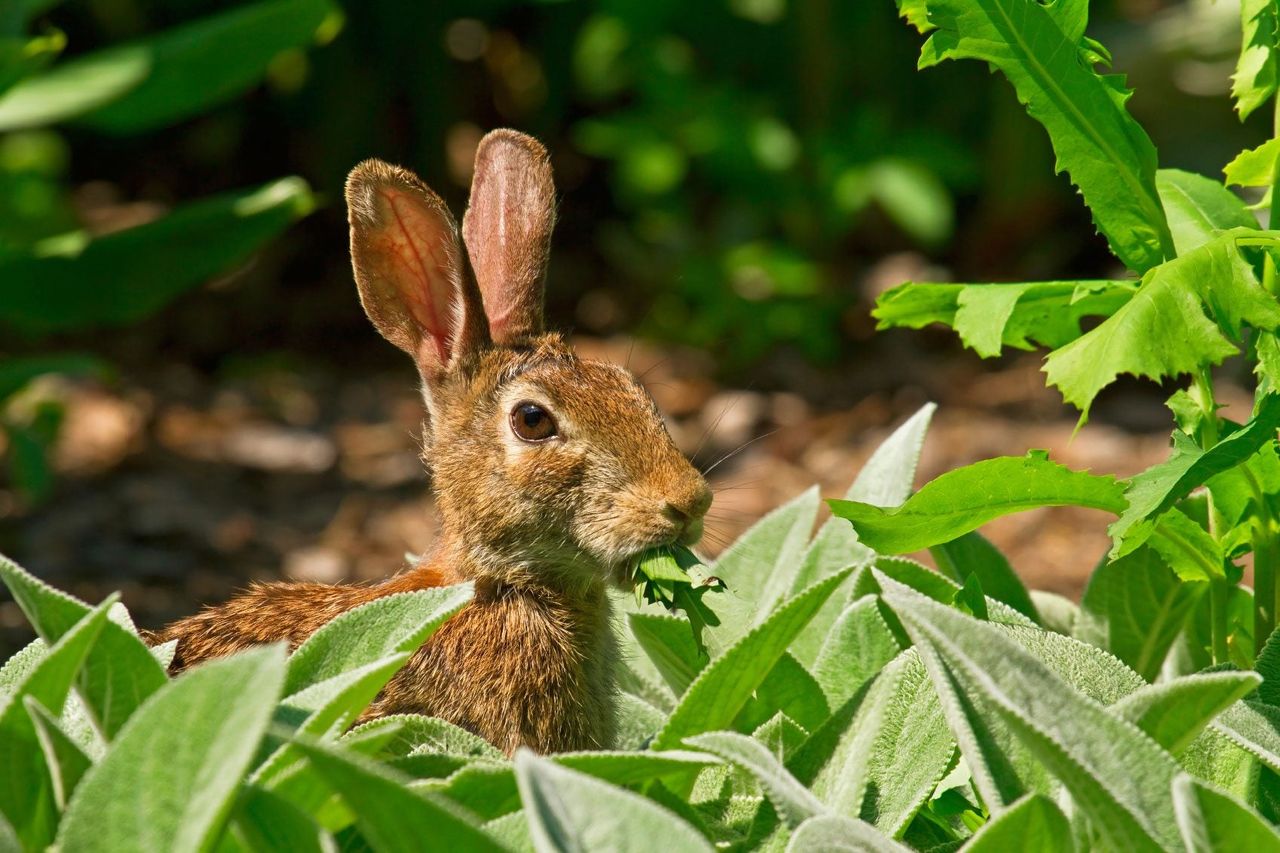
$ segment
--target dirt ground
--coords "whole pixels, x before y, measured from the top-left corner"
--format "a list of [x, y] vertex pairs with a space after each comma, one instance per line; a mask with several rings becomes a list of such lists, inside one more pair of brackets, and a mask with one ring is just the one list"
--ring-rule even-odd
[[[406, 554], [429, 550], [437, 530], [417, 441], [423, 410], [408, 365], [402, 371], [343, 377], [267, 366], [213, 378], [179, 366], [111, 383], [51, 383], [35, 391], [64, 401], [66, 415], [55, 458], [58, 479], [54, 496], [43, 506], [27, 509], [13, 492], [0, 492], [0, 543], [4, 551], [49, 582], [93, 602], [118, 588], [140, 625], [151, 627], [224, 599], [249, 580], [286, 578], [330, 582], [381, 579], [403, 567]], [[1108, 409], [1106, 402], [1073, 441], [1075, 416], [1046, 388], [1034, 354], [986, 366], [967, 354], [941, 360], [914, 352], [915, 340], [893, 333], [878, 356], [842, 375], [796, 378], [811, 394], [719, 387], [701, 355], [621, 340], [580, 340], [580, 352], [625, 363], [642, 376], [667, 416], [678, 444], [709, 472], [716, 494], [703, 550], [711, 557], [760, 516], [817, 481], [826, 496], [840, 496], [866, 458], [896, 425], [930, 399], [940, 404], [921, 459], [917, 484], [971, 461], [1043, 447], [1069, 467], [1127, 476], [1164, 457], [1169, 436], [1157, 397]], [[1030, 585], [1078, 598], [1085, 578], [1107, 546], [1104, 513], [1061, 507], [1002, 518], [985, 529]], [[0, 600], [0, 644], [6, 653], [31, 637], [23, 616], [12, 600]], [[1247, 407], [1247, 396], [1227, 387], [1219, 396]]]

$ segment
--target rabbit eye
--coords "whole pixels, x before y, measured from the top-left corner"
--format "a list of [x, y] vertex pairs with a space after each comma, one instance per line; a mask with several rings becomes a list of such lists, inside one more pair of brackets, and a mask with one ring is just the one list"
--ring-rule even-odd
[[556, 436], [557, 432], [555, 421], [547, 410], [535, 403], [523, 402], [516, 405], [511, 413], [511, 428], [515, 435], [522, 440], [528, 442], [542, 442]]

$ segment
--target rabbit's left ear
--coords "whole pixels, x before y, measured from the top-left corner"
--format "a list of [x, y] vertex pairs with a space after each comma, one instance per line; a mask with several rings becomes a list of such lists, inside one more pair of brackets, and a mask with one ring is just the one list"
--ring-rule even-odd
[[543, 297], [551, 234], [555, 220], [555, 200], [551, 166], [545, 148], [530, 136], [506, 129], [489, 132], [478, 145], [469, 205], [462, 224], [463, 239], [482, 296], [492, 341], [503, 344], [543, 332]]

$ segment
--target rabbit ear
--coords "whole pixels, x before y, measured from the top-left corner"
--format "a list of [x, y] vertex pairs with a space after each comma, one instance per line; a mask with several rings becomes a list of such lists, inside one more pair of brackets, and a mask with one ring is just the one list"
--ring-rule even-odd
[[353, 269], [363, 307], [372, 323], [385, 338], [414, 357], [423, 376], [429, 380], [446, 370], [463, 354], [484, 345], [488, 339], [479, 295], [460, 250], [457, 225], [443, 201], [412, 172], [375, 159], [360, 163], [349, 175], [346, 187]]
[[555, 218], [555, 198], [551, 167], [545, 148], [532, 137], [510, 130], [496, 130], [487, 134], [478, 145], [469, 205], [463, 220], [463, 236], [488, 315], [490, 336], [500, 344], [543, 332], [543, 293], [551, 236]]

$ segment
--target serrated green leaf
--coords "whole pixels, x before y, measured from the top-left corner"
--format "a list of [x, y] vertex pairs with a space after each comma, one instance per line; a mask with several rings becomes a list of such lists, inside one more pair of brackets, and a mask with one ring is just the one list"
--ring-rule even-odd
[[836, 815], [820, 815], [809, 819], [794, 832], [786, 848], [786, 853], [809, 853], [813, 851], [848, 851], [852, 853], [910, 853], [911, 849], [893, 840], [865, 822]]
[[1227, 231], [1202, 246], [1148, 271], [1137, 294], [1113, 315], [1086, 334], [1048, 355], [1044, 366], [1048, 383], [1059, 388], [1065, 400], [1080, 409], [1083, 423], [1097, 394], [1123, 373], [1158, 381], [1214, 366], [1238, 351], [1227, 335], [1238, 339], [1243, 323], [1273, 332], [1280, 324], [1280, 304], [1260, 286], [1252, 266], [1237, 247], [1244, 240], [1275, 242], [1277, 233], [1238, 228]]
[[1071, 853], [1074, 849], [1070, 824], [1054, 802], [1043, 795], [1029, 794], [990, 818], [969, 840], [964, 846], [966, 853], [1003, 853], [1010, 850], [1034, 850], [1040, 853]]
[[707, 666], [685, 692], [654, 742], [658, 749], [672, 748], [686, 737], [707, 731], [723, 729], [734, 719], [757, 687], [762, 683], [789, 645], [832, 593], [851, 574], [849, 569], [823, 580], [779, 606], [769, 617]]
[[1113, 539], [1112, 558], [1119, 557], [1131, 552], [1146, 541], [1154, 531], [1156, 518], [1211, 478], [1244, 463], [1266, 443], [1273, 440], [1280, 425], [1280, 395], [1268, 394], [1258, 401], [1254, 415], [1248, 422], [1205, 451], [1181, 430], [1175, 430], [1172, 435], [1173, 448], [1168, 459], [1134, 476], [1125, 488], [1125, 496], [1129, 504], [1118, 520], [1107, 529]]
[[927, 484], [901, 506], [887, 510], [864, 503], [830, 500], [833, 514], [851, 521], [861, 541], [882, 554], [908, 553], [955, 539], [994, 519], [1007, 514], [1045, 506], [1076, 505], [1106, 510], [1118, 514], [1126, 507], [1121, 488], [1113, 478], [1072, 471], [1049, 460], [1044, 452], [1033, 452], [1024, 457], [999, 457], [950, 471]]
[[1172, 793], [1177, 823], [1188, 853], [1218, 853], [1222, 851], [1280, 851], [1280, 835], [1256, 811], [1232, 797], [1214, 790], [1183, 773], [1172, 782]]
[[1113, 705], [1112, 710], [1123, 718], [1135, 724], [1166, 750], [1175, 755], [1182, 753], [1220, 713], [1254, 689], [1261, 680], [1254, 672], [1211, 672], [1191, 675], [1141, 688]]
[[36, 727], [26, 708], [25, 701], [31, 699], [46, 707], [61, 708], [79, 672], [108, 622], [105, 615], [113, 600], [109, 598], [96, 608], [88, 612], [56, 641], [0, 705], [0, 765], [7, 769], [0, 776], [0, 811], [27, 849], [42, 849], [50, 843], [57, 828], [55, 792], [38, 738]]
[[1218, 236], [1221, 232], [1235, 228], [1258, 229], [1258, 222], [1241, 199], [1220, 183], [1198, 174], [1174, 169], [1160, 169], [1156, 176], [1156, 186], [1167, 217], [1176, 250], [1181, 255], [1201, 246]]
[[232, 808], [238, 788], [260, 742], [280, 694], [285, 672], [285, 653], [281, 646], [268, 646], [206, 663], [183, 674], [156, 694], [129, 719], [102, 760], [85, 775], [70, 802], [59, 830], [58, 845], [68, 850], [209, 850]]
[[676, 853], [687, 851], [709, 851], [713, 849], [692, 826], [666, 809], [641, 796], [538, 757], [522, 748], [515, 755], [515, 771], [535, 851], [550, 851], [588, 851], [598, 849], [648, 851], [659, 838], [664, 849]]
[[1075, 690], [996, 626], [967, 617], [886, 578], [882, 578], [883, 595], [917, 643], [930, 649], [924, 660], [935, 683], [956, 681], [971, 698], [978, 699], [977, 714], [995, 714], [1071, 793], [1075, 802], [1108, 843], [1123, 849], [1177, 849], [1179, 843], [1172, 831], [1172, 808], [1164, 788], [1177, 772], [1177, 763], [1136, 727], [1109, 714], [1099, 703]]
[[192, 202], [153, 222], [96, 237], [80, 232], [59, 238], [59, 244], [38, 246], [28, 253], [0, 259], [0, 324], [33, 336], [97, 327], [128, 325], [148, 316], [184, 292], [242, 263], [255, 250], [313, 209], [316, 201], [303, 179], [290, 176], [250, 190], [232, 192]]
[[955, 328], [965, 345], [984, 357], [995, 357], [1005, 346], [1029, 351], [1037, 346], [1057, 348], [1082, 335], [1081, 322], [1085, 317], [1109, 317], [1131, 299], [1136, 290], [1136, 282], [1100, 280], [986, 284], [904, 283], [880, 295], [873, 313], [880, 329], [897, 327], [920, 328], [935, 322]]
[[[1280, 136], [1269, 140], [1256, 148], [1243, 151], [1224, 167], [1224, 174], [1227, 184], [1247, 187], [1272, 187], [1275, 181], [1277, 159], [1280, 155]], [[1246, 5], [1250, 3], [1267, 2], [1267, 0], [1246, 0]]]
[[[325, 0], [269, 0], [237, 8], [168, 30], [147, 39], [82, 55], [17, 84], [0, 99], [0, 132], [34, 127], [75, 119], [97, 129], [115, 133], [132, 133], [160, 128], [198, 114], [245, 91], [263, 79], [272, 61], [282, 52], [306, 46], [321, 36], [332, 37], [340, 23], [340, 10]], [[238, 57], [234, 64], [223, 61], [230, 51]]]
[[71, 794], [85, 773], [92, 765], [92, 759], [84, 753], [72, 737], [64, 731], [57, 717], [50, 712], [34, 697], [29, 695], [23, 698], [27, 712], [31, 719], [53, 787], [55, 803], [59, 811], [64, 810]]
[[[987, 62], [1006, 76], [1030, 115], [1044, 126], [1056, 152], [1058, 169], [1069, 173], [1117, 257], [1132, 269], [1143, 273], [1175, 253], [1155, 187], [1156, 151], [1143, 129], [1129, 116], [1124, 106], [1129, 94], [1118, 76], [1100, 77], [1083, 55], [1081, 37], [1070, 38], [1060, 26], [1063, 21], [1040, 4], [1017, 0], [926, 0], [929, 21], [937, 27], [921, 50], [920, 67], [928, 67], [946, 59], [970, 58]], [[1087, 7], [1079, 3], [1071, 9], [1076, 31]]]
[[1277, 84], [1277, 10], [1273, 0], [1241, 0], [1242, 41], [1236, 70], [1233, 75], [1232, 94], [1242, 121], [1276, 94]]
[[356, 816], [361, 833], [375, 850], [385, 853], [420, 850], [424, 839], [431, 839], [431, 844], [442, 848], [498, 852], [503, 847], [480, 828], [479, 821], [475, 816], [443, 797], [410, 789], [407, 779], [360, 756], [309, 740], [300, 740], [293, 742], [306, 756], [309, 763], [343, 798]]
[[473, 589], [471, 583], [388, 595], [341, 614], [317, 630], [290, 656], [285, 692], [293, 694], [306, 687], [395, 653], [414, 652], [449, 618], [460, 610], [472, 597]]
[[[489, 758], [500, 761], [506, 759], [502, 752], [478, 736], [440, 718], [411, 714], [403, 714], [379, 718], [378, 722], [395, 721], [399, 725], [383, 750], [384, 755], [403, 756], [426, 752], [472, 758]], [[373, 724], [368, 722], [363, 728]]]
[[842, 705], [900, 652], [899, 644], [880, 613], [875, 597], [868, 595], [860, 598], [845, 609], [831, 629], [815, 664], [813, 672], [833, 708]]
[[1207, 582], [1181, 580], [1156, 553], [1149, 548], [1139, 550], [1118, 560], [1101, 564], [1091, 576], [1083, 597], [1074, 633], [1076, 637], [1113, 653], [1149, 681], [1154, 681], [1171, 646], [1193, 612], [1196, 603], [1209, 587]]
[[686, 739], [687, 744], [718, 756], [752, 774], [758, 780], [777, 813], [789, 827], [795, 828], [808, 818], [826, 811], [822, 803], [788, 772], [785, 768], [761, 743], [745, 735], [725, 731], [707, 733]]

